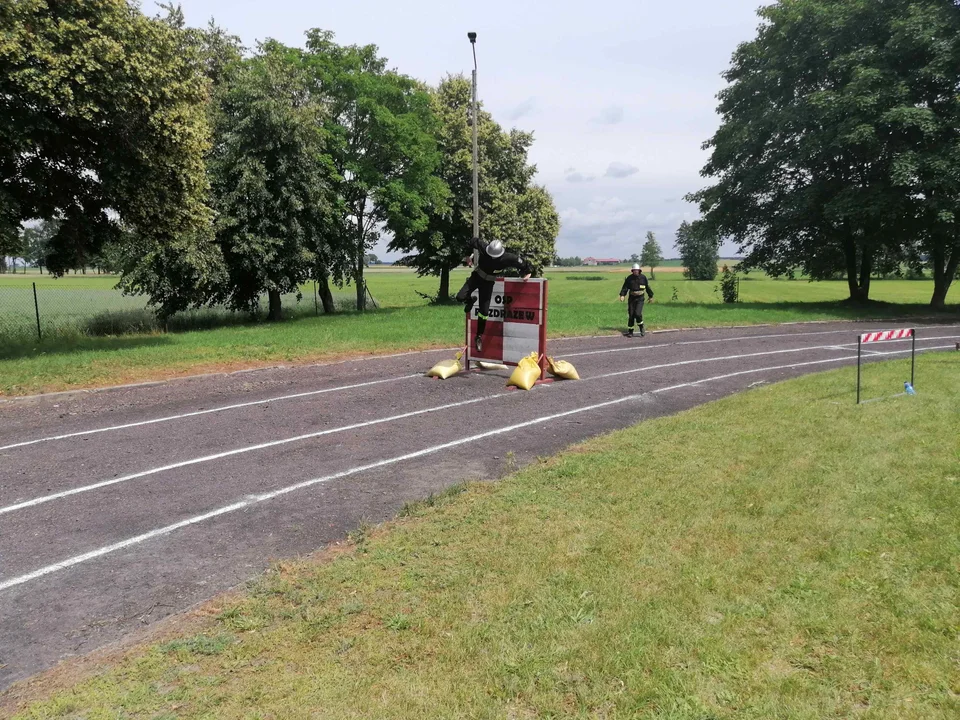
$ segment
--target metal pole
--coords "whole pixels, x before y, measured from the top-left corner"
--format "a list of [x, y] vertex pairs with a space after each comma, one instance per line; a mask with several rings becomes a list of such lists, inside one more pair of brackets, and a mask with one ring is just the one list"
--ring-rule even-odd
[[315, 308], [315, 315], [319, 316], [318, 294], [317, 287], [317, 283], [315, 280], [314, 282]]
[[36, 321], [37, 323], [38, 340], [42, 340], [39, 311], [37, 295], [36, 284], [34, 281], [32, 284], [33, 288], [33, 292], [35, 304]]
[[476, 33], [470, 32], [468, 36], [472, 46], [474, 62], [474, 68], [472, 74], [472, 108], [471, 112], [472, 122], [472, 155], [473, 211], [473, 236], [480, 238], [479, 223], [478, 169], [478, 119], [477, 100], [478, 96], [477, 83], [477, 66], [475, 46], [476, 40]]
[[914, 383], [915, 361], [915, 328], [911, 332], [912, 341], [911, 362], [911, 386], [915, 387]]
[[857, 375], [857, 404], [860, 404], [860, 393], [861, 371], [861, 337], [862, 336], [858, 335], [858, 352]]

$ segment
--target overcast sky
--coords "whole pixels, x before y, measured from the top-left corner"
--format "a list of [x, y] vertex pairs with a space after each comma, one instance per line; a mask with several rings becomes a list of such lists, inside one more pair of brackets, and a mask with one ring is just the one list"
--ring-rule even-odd
[[[621, 0], [482, 1], [468, 3], [453, 0], [361, 0], [333, 2], [298, 0], [181, 0], [188, 24], [200, 26], [211, 17], [250, 47], [266, 37], [302, 47], [305, 30], [315, 27], [334, 31], [340, 44], [376, 44], [395, 69], [435, 85], [446, 73], [471, 73], [472, 57], [466, 32], [476, 30], [480, 99], [501, 125], [531, 131], [536, 135], [530, 158], [539, 168], [538, 180], [553, 194], [562, 222], [556, 249], [561, 256], [627, 257], [640, 251], [647, 229], [655, 232], [666, 257], [674, 256], [673, 234], [683, 219], [696, 219], [696, 208], [682, 201], [683, 195], [705, 185], [699, 173], [707, 157], [700, 145], [717, 130], [716, 94], [724, 85], [721, 75], [738, 43], [754, 38], [762, 0]], [[158, 9], [152, 0], [144, 0], [144, 11], [151, 15]], [[393, 259], [380, 244], [374, 251], [383, 259]]]

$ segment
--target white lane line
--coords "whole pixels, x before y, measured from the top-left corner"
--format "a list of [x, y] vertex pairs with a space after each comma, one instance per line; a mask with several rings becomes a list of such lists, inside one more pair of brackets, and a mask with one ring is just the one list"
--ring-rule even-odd
[[[802, 337], [837, 334], [853, 334], [852, 328], [844, 330], [807, 332], [799, 333], [764, 334], [736, 336], [732, 337], [703, 340], [683, 341], [645, 345], [641, 344], [620, 348], [614, 348], [576, 353], [564, 353], [563, 358], [578, 357], [619, 352], [626, 352], [644, 349], [650, 349], [671, 347], [685, 345], [709, 344], [725, 342], [754, 340], [770, 338]], [[958, 327], [953, 325], [939, 325], [935, 326], [921, 326], [925, 328], [953, 328]], [[945, 338], [924, 338], [921, 334], [916, 340], [932, 340]], [[611, 337], [609, 336], [597, 336], [601, 337]]]
[[174, 415], [147, 420], [47, 437], [1, 446], [0, 451], [12, 449], [49, 441], [58, 440], [101, 433], [148, 425], [253, 406], [274, 402], [360, 388], [417, 377], [422, 377], [422, 373], [413, 374], [324, 389], [274, 397]]
[[770, 338], [795, 337], [804, 337], [818, 335], [841, 334], [849, 334], [851, 330], [839, 330], [835, 331], [820, 331], [805, 333], [768, 334], [737, 336], [726, 338], [703, 340], [671, 342], [646, 345], [640, 344], [619, 348], [614, 348], [576, 353], [567, 353], [562, 356], [565, 358], [586, 356], [619, 352], [625, 352], [643, 349], [665, 348], [683, 345], [709, 344], [723, 342], [752, 340]]
[[[840, 357], [814, 361], [810, 361], [775, 367], [746, 370], [713, 377], [701, 380], [692, 381], [652, 391], [651, 394], [697, 385], [706, 382], [740, 376], [769, 370], [770, 371], [815, 365], [836, 362], [844, 362], [853, 361], [853, 357]], [[909, 354], [911, 350], [897, 350], [899, 351], [877, 352], [873, 354], [887, 356]], [[918, 353], [931, 350], [949, 349], [955, 346], [946, 345], [920, 349], [916, 349]]]
[[387, 417], [324, 430], [283, 439], [235, 449], [178, 462], [115, 478], [35, 498], [0, 508], [0, 515], [35, 506], [56, 500], [167, 471], [237, 455], [337, 433], [360, 429], [379, 424], [396, 421], [428, 413], [442, 411], [513, 394], [514, 393], [502, 393], [491, 396], [485, 396], [414, 411]]
[[[56, 500], [156, 474], [166, 471], [299, 441], [403, 419], [426, 413], [449, 409], [506, 396], [512, 393], [499, 393], [494, 395], [475, 398], [468, 400], [405, 413], [385, 418], [325, 430], [240, 448], [182, 461], [118, 477], [23, 501], [0, 508], [0, 515], [32, 507]], [[765, 352], [681, 361], [592, 376], [583, 380], [598, 380], [621, 375], [686, 365], [796, 352], [803, 352], [828, 348], [829, 346], [809, 346], [803, 348], [778, 350]]]
[[[505, 433], [566, 417], [640, 399], [646, 395], [660, 393], [738, 376], [834, 362], [849, 362], [853, 358], [841, 357], [822, 360], [747, 370], [701, 379], [577, 408], [452, 441], [325, 476], [304, 481], [266, 493], [249, 496], [242, 500], [206, 513], [192, 517], [44, 567], [29, 573], [0, 582], [0, 591], [8, 589], [74, 566], [176, 531], [180, 529], [306, 488], [456, 447]], [[906, 354], [910, 350], [883, 353], [887, 355]], [[945, 349], [954, 346], [939, 346], [924, 350]]]
[[[300, 441], [410, 418], [415, 416], [454, 408], [509, 396], [514, 393], [506, 392], [442, 405], [349, 425], [234, 449], [166, 465], [26, 500], [0, 508], [1, 515], [87, 492], [176, 469]], [[837, 346], [810, 346], [802, 348], [785, 349], [755, 353], [705, 358], [648, 366], [587, 377], [583, 381], [591, 381], [631, 374], [694, 364], [733, 360], [772, 355], [828, 349], [839, 350], [845, 349]]]

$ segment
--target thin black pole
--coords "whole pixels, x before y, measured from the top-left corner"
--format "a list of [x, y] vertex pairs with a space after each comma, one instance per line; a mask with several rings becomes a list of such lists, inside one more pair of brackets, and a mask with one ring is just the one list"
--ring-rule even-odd
[[861, 336], [858, 335], [858, 352], [857, 375], [857, 404], [861, 403], [860, 402], [860, 393], [861, 371]]
[[33, 292], [35, 304], [35, 310], [38, 336], [38, 340], [42, 340], [39, 311], [37, 295], [36, 284], [34, 281], [32, 284], [33, 288]]
[[318, 298], [317, 287], [317, 283], [318, 282], [314, 281], [314, 285], [315, 305], [315, 313], [318, 317], [319, 315]]

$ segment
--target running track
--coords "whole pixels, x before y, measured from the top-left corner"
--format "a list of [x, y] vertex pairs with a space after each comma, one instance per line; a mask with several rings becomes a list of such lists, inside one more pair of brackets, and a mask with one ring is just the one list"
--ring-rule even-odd
[[[386, 520], [405, 504], [464, 480], [489, 479], [590, 436], [679, 411], [755, 385], [856, 363], [856, 334], [890, 325], [836, 323], [649, 333], [645, 339], [610, 336], [550, 341], [549, 354], [573, 362], [584, 380], [541, 385], [528, 392], [504, 389], [505, 372], [474, 372], [443, 381], [426, 378], [424, 372], [452, 351], [432, 351], [322, 365], [270, 369], [195, 378], [98, 392], [82, 392], [0, 402], [0, 690], [69, 656], [92, 650], [252, 578], [278, 559], [310, 552], [341, 538], [360, 523]], [[960, 325], [918, 325], [917, 351], [951, 351], [960, 337]], [[908, 357], [910, 341], [869, 344], [866, 361]]]

